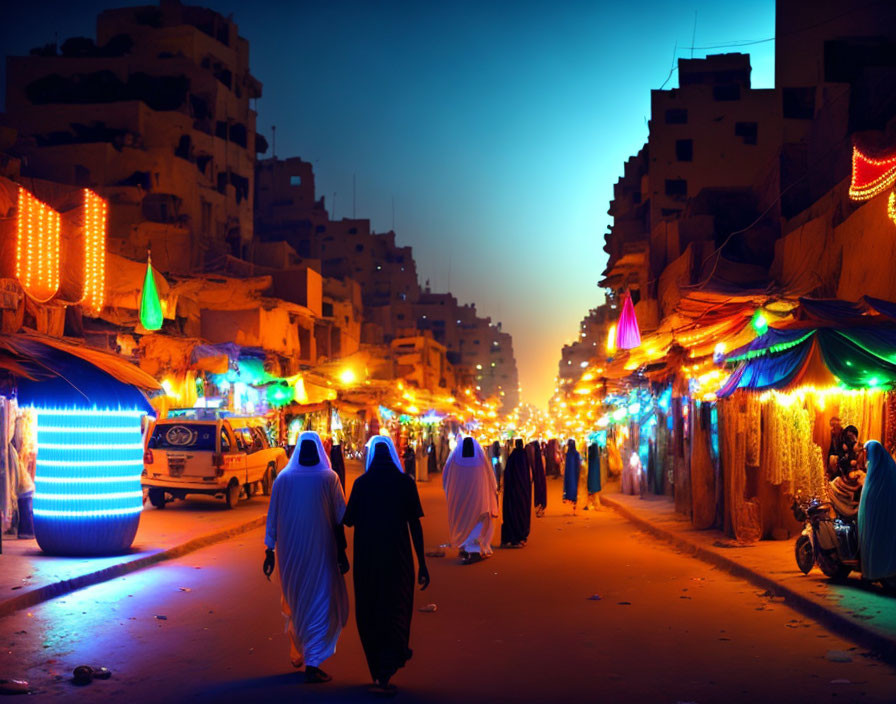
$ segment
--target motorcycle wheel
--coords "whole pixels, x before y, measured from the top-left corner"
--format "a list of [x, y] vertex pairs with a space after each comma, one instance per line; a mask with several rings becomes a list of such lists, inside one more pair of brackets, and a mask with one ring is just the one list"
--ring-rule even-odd
[[834, 581], [842, 581], [850, 574], [851, 570], [850, 566], [844, 565], [835, 559], [823, 558], [819, 560], [819, 566], [824, 575]]
[[811, 570], [815, 561], [813, 546], [809, 537], [805, 535], [801, 535], [797, 540], [795, 544], [795, 556], [798, 567], [803, 574], [808, 574]]

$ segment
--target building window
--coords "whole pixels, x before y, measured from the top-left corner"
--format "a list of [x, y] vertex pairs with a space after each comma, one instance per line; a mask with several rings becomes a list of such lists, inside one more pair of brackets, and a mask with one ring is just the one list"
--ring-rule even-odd
[[667, 109], [665, 112], [665, 124], [687, 124], [688, 118], [688, 113], [687, 109]]
[[364, 245], [362, 244], [357, 244], [355, 247], [356, 252], [361, 253], [364, 251]]
[[740, 99], [740, 84], [729, 84], [727, 85], [719, 85], [713, 87], [713, 98], [717, 101], [736, 101]]
[[693, 139], [680, 139], [676, 141], [676, 159], [679, 161], [689, 162], [693, 160]]
[[756, 145], [758, 138], [758, 124], [755, 122], [736, 122], [734, 129], [735, 135], [742, 138], [744, 144], [749, 145]]
[[302, 177], [299, 175], [290, 175], [289, 182], [290, 186], [302, 186]]
[[673, 197], [687, 197], [687, 181], [683, 179], [665, 179], [665, 195]]
[[789, 119], [813, 119], [815, 110], [815, 87], [792, 87], [782, 89], [782, 113], [784, 118]]

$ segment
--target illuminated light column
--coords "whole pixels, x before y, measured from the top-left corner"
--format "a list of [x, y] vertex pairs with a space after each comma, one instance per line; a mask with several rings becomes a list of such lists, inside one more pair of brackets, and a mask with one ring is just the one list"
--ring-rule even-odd
[[36, 198], [24, 188], [18, 187], [17, 212], [16, 277], [28, 295], [40, 302], [49, 301], [58, 291], [60, 283], [60, 215], [49, 206]]
[[105, 300], [105, 272], [106, 250], [107, 202], [89, 189], [84, 189], [84, 244], [85, 248], [84, 259], [84, 273], [82, 305], [86, 311], [95, 314], [101, 313]]
[[111, 409], [37, 408], [37, 448], [34, 504], [35, 537], [43, 552], [60, 555], [107, 555], [125, 552], [130, 548], [136, 534], [143, 502], [141, 480], [143, 465], [143, 448], [141, 426], [143, 411]]

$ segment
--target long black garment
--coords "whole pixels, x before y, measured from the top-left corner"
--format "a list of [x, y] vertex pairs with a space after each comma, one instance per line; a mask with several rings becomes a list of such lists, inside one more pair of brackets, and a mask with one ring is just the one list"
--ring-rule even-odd
[[416, 457], [413, 449], [409, 444], [404, 453], [403, 457], [405, 473], [416, 480]]
[[335, 444], [331, 446], [330, 453], [330, 459], [332, 468], [339, 478], [344, 492], [345, 488], [345, 472], [346, 474], [343, 452], [340, 444]]
[[527, 540], [530, 530], [532, 502], [531, 472], [526, 454], [521, 441], [509, 456], [504, 472], [503, 519], [501, 534], [501, 542], [515, 544]]
[[409, 521], [422, 517], [423, 513], [415, 481], [397, 468], [391, 460], [374, 457], [367, 472], [355, 480], [343, 520], [345, 526], [354, 526], [354, 556], [353, 573], [356, 608], [356, 622], [370, 672], [375, 681], [387, 680], [412, 657], [409, 640], [414, 594], [415, 568], [409, 531]]
[[546, 478], [540, 445], [537, 441], [533, 441], [529, 445], [532, 450], [532, 481], [534, 497], [534, 505], [537, 507], [545, 508], [547, 503], [547, 497]]

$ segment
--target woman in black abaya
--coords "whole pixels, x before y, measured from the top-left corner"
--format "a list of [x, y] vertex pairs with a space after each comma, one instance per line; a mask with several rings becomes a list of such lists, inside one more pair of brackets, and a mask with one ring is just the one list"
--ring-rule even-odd
[[414, 595], [414, 563], [411, 544], [416, 552], [419, 568], [417, 581], [425, 590], [430, 580], [424, 557], [422, 526], [420, 520], [423, 514], [415, 481], [401, 471], [401, 465], [391, 440], [382, 436], [371, 439], [367, 453], [366, 472], [354, 482], [343, 521], [346, 526], [354, 527], [354, 580], [357, 626], [370, 671], [374, 681], [374, 690], [380, 693], [391, 693], [394, 689], [389, 680], [410, 658], [409, 638]]
[[517, 439], [513, 450], [508, 458], [504, 473], [503, 516], [501, 535], [501, 545], [512, 547], [521, 547], [525, 545], [530, 531], [532, 498], [531, 473], [527, 455], [524, 449], [522, 439]]
[[546, 477], [542, 457], [541, 447], [539, 441], [533, 441], [528, 445], [532, 450], [531, 454], [532, 460], [531, 466], [535, 512], [537, 517], [542, 517], [546, 508], [547, 498]]

